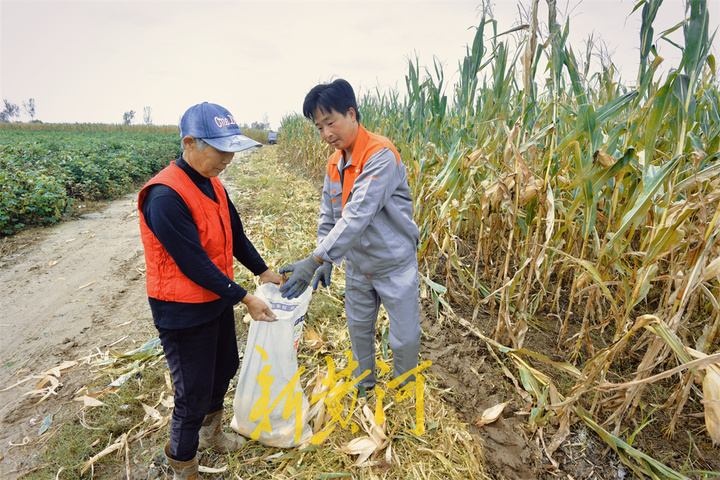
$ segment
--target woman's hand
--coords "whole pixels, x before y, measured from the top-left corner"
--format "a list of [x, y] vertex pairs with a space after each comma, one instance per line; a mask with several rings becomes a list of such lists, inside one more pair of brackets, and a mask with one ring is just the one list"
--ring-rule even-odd
[[277, 318], [266, 303], [262, 299], [249, 293], [248, 292], [242, 300], [242, 302], [247, 306], [250, 316], [256, 321], [272, 322], [277, 321]]
[[282, 280], [282, 276], [278, 273], [269, 269], [259, 275], [260, 280], [264, 283], [269, 283], [280, 284]]

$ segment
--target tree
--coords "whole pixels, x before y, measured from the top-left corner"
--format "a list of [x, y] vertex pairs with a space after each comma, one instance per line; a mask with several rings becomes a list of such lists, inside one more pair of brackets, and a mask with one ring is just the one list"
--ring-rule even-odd
[[143, 116], [144, 124], [147, 125], [152, 125], [152, 108], [149, 106], [145, 106], [143, 110]]
[[23, 101], [23, 107], [26, 113], [30, 116], [31, 122], [34, 121], [35, 111], [35, 101], [33, 98], [29, 98], [28, 102]]
[[268, 130], [269, 128], [269, 123], [267, 122], [259, 122], [255, 121], [254, 123], [253, 121], [250, 128], [254, 129], [263, 130]]
[[4, 104], [5, 108], [0, 114], [0, 122], [10, 122], [12, 117], [16, 117], [19, 116], [19, 106], [10, 102], [6, 99], [4, 99]]
[[134, 110], [130, 110], [130, 111], [124, 113], [123, 116], [123, 124], [126, 125], [130, 125], [132, 122], [134, 118], [136, 112]]

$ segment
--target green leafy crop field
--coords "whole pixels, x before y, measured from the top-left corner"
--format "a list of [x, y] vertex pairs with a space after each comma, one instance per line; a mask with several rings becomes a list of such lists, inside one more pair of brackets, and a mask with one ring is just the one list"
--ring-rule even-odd
[[1, 129], [0, 134], [0, 235], [13, 234], [27, 226], [51, 224], [59, 220], [75, 200], [88, 201], [114, 198], [125, 193], [166, 165], [181, 153], [178, 133], [153, 132], [92, 131], [86, 130], [65, 131], [14, 129]]

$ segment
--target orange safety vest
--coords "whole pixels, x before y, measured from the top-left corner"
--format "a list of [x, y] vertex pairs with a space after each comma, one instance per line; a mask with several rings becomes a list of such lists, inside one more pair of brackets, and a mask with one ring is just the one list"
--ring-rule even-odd
[[159, 300], [188, 303], [207, 303], [221, 297], [195, 283], [183, 274], [165, 248], [146, 224], [142, 211], [142, 205], [150, 186], [156, 184], [167, 185], [180, 195], [190, 211], [199, 234], [201, 245], [212, 261], [226, 276], [233, 280], [233, 241], [229, 208], [226, 194], [220, 181], [216, 178], [211, 178], [216, 202], [207, 197], [193, 182], [182, 169], [173, 163], [154, 176], [139, 193], [138, 201], [141, 235], [145, 253], [146, 269], [146, 284], [148, 296]]
[[[351, 160], [352, 164], [345, 168], [342, 179], [342, 207], [344, 208], [356, 179], [361, 173], [367, 160], [382, 149], [387, 148], [393, 151], [399, 165], [400, 161], [400, 155], [391, 141], [384, 137], [368, 131], [361, 125], [359, 125], [358, 132], [353, 148], [353, 154]], [[341, 177], [338, 169], [338, 165], [343, 155], [343, 150], [337, 150], [330, 156], [327, 167], [327, 173], [331, 182], [341, 182]]]

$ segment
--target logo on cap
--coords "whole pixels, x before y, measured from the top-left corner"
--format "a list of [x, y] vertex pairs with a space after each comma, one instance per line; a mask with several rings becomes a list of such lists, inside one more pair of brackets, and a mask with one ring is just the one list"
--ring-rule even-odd
[[227, 114], [227, 118], [214, 117], [214, 120], [216, 124], [219, 128], [221, 128], [232, 125], [236, 125], [236, 122], [232, 115]]

